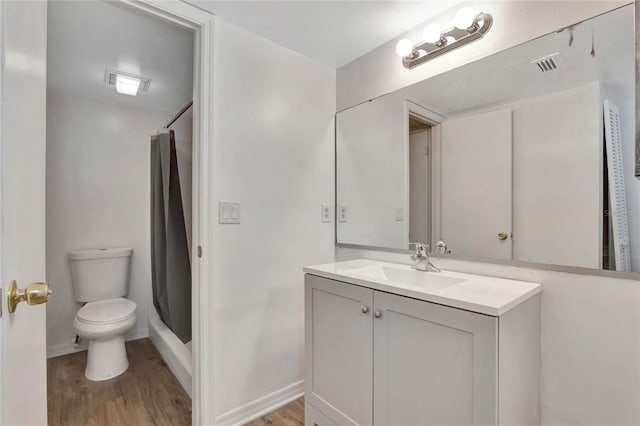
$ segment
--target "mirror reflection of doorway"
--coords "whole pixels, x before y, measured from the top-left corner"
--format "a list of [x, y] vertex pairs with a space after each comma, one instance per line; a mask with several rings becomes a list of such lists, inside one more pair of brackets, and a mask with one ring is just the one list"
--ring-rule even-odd
[[431, 159], [431, 125], [417, 116], [409, 115], [409, 144], [410, 208], [409, 241], [429, 243], [431, 239]]

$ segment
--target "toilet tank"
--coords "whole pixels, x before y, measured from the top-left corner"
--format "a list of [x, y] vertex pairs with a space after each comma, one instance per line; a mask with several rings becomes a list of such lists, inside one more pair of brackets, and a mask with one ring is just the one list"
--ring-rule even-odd
[[130, 261], [133, 249], [129, 248], [108, 248], [106, 249], [94, 249], [71, 251], [68, 254], [70, 264], [72, 285], [75, 300], [79, 302], [86, 302], [123, 297], [127, 294], [130, 266]]

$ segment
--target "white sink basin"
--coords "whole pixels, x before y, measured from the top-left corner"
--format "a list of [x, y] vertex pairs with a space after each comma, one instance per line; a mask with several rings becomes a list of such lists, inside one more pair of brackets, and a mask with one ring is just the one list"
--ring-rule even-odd
[[540, 292], [541, 288], [540, 284], [450, 271], [444, 271], [439, 273], [413, 270], [409, 265], [379, 261], [370, 259], [353, 260], [305, 267], [304, 271], [308, 274], [389, 293], [493, 316], [500, 316], [530, 297]]
[[441, 273], [421, 271], [416, 270], [409, 267], [380, 265], [366, 267], [353, 269], [348, 272], [366, 278], [385, 281], [392, 283], [409, 287], [417, 287], [432, 291], [438, 291], [457, 284], [468, 281], [464, 279], [445, 276]]

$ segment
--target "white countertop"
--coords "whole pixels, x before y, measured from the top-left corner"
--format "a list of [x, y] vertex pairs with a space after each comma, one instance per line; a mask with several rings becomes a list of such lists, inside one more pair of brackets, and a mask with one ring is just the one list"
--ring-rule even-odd
[[356, 260], [303, 267], [304, 272], [310, 274], [395, 294], [493, 316], [500, 316], [532, 296], [541, 292], [541, 285], [536, 283], [446, 271], [438, 273], [434, 272], [414, 271], [411, 266], [365, 259]]

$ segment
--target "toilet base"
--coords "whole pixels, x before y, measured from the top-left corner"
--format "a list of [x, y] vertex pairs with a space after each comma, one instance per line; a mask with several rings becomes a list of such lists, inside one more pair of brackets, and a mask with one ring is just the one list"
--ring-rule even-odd
[[87, 363], [85, 372], [85, 376], [88, 380], [95, 381], [102, 381], [111, 379], [122, 374], [127, 370], [129, 365], [125, 348], [124, 339], [124, 335], [119, 335], [107, 340], [89, 340]]

